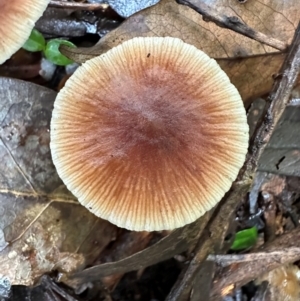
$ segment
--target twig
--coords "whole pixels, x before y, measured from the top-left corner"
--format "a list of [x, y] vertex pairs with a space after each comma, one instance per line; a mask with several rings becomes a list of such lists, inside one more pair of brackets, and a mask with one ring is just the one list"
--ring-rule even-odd
[[215, 23], [221, 27], [224, 27], [230, 29], [246, 36], [257, 41], [272, 47], [276, 49], [281, 51], [285, 51], [288, 45], [281, 41], [274, 38], [268, 36], [262, 33], [257, 31], [243, 23], [237, 16], [228, 16], [219, 14], [216, 10], [210, 7], [203, 2], [205, 1], [193, 0], [175, 0], [180, 4], [186, 5], [193, 9], [202, 15], [205, 20], [211, 21]]
[[[251, 140], [249, 150], [246, 161], [230, 191], [220, 204], [216, 216], [211, 221], [207, 228], [206, 237], [201, 237], [195, 251], [196, 253], [189, 265], [186, 272], [181, 281], [177, 282], [172, 289], [166, 300], [170, 301], [173, 300], [179, 301], [186, 300], [191, 291], [194, 279], [203, 262], [209, 253], [221, 253], [225, 236], [229, 226], [229, 221], [237, 206], [241, 199], [245, 197], [250, 188], [257, 167], [258, 161], [262, 154], [265, 147], [268, 142], [277, 123], [283, 113], [286, 106], [289, 100], [290, 94], [298, 75], [300, 66], [300, 24], [299, 24], [289, 51], [280, 72], [281, 76], [276, 79], [272, 91], [269, 96], [265, 109], [266, 113], [262, 123], [258, 125], [257, 129], [254, 134], [254, 138]], [[209, 296], [203, 296], [202, 300], [209, 301]], [[211, 270], [211, 279], [214, 272]]]
[[[257, 278], [261, 275], [274, 269], [284, 264], [290, 263], [300, 259], [300, 235], [299, 228], [295, 228], [295, 229], [278, 237], [273, 241], [262, 246], [257, 253], [238, 255], [233, 256], [245, 256], [245, 258], [253, 256], [259, 259], [257, 260], [248, 262], [234, 263], [234, 271], [229, 267], [223, 270], [214, 280], [211, 295], [212, 300], [220, 300], [223, 295], [224, 297], [224, 291], [231, 292], [230, 287], [235, 289], [238, 288], [252, 280]], [[232, 255], [223, 255], [227, 257]]]
[[230, 265], [234, 263], [249, 262], [268, 260], [271, 258], [279, 263], [281, 259], [289, 257], [291, 254], [293, 255], [297, 253], [300, 254], [300, 247], [294, 247], [290, 248], [284, 248], [280, 250], [276, 251], [268, 252], [259, 252], [247, 254], [238, 254], [214, 255], [210, 255], [207, 257], [207, 261], [213, 261], [220, 265], [224, 267]]
[[103, 10], [107, 9], [109, 6], [108, 4], [98, 3], [82, 3], [63, 1], [55, 0], [51, 0], [49, 4], [50, 7], [61, 8], [77, 10], [85, 10], [89, 11], [98, 10], [102, 9]]

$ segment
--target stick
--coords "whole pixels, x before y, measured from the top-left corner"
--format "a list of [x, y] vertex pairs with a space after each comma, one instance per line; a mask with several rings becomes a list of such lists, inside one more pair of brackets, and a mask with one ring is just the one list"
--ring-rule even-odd
[[271, 256], [275, 261], [280, 262], [280, 260], [290, 256], [290, 254], [295, 255], [293, 254], [298, 253], [300, 257], [300, 248], [298, 247], [294, 247], [290, 248], [283, 248], [282, 250], [269, 252], [258, 252], [254, 253], [242, 254], [210, 255], [207, 257], [207, 261], [213, 261], [222, 266], [227, 266], [236, 263], [247, 262], [260, 261], [269, 260]]
[[[224, 298], [224, 291], [230, 293], [233, 291], [228, 288], [239, 288], [247, 283], [270, 271], [281, 266], [282, 265], [294, 262], [300, 259], [300, 236], [299, 227], [278, 237], [274, 241], [265, 244], [261, 246], [257, 253], [238, 255], [232, 255], [235, 256], [245, 256], [245, 261], [239, 263], [235, 262], [233, 267], [223, 268], [220, 273], [214, 278], [213, 287], [210, 293], [212, 300], [217, 301]], [[256, 260], [247, 261], [251, 257]], [[222, 255], [225, 256], [232, 256], [230, 255]]]
[[107, 9], [109, 6], [108, 4], [98, 3], [80, 3], [63, 1], [55, 0], [51, 0], [49, 4], [50, 7], [61, 8], [79, 10], [85, 10], [89, 11], [98, 10], [102, 9], [103, 10]]

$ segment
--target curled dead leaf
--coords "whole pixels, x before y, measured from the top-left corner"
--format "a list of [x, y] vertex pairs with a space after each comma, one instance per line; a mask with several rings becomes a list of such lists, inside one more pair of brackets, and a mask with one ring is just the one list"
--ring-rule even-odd
[[[211, 22], [204, 21], [202, 16], [187, 6], [177, 4], [174, 0], [162, 0], [157, 4], [132, 15], [117, 28], [106, 35], [93, 47], [87, 48], [72, 48], [62, 47], [62, 52], [75, 61], [80, 63], [104, 53], [123, 42], [137, 36], [169, 36], [179, 38], [186, 42], [195, 46], [217, 60], [241, 94], [246, 106], [248, 106], [252, 98], [267, 93], [273, 85], [272, 75], [277, 73], [284, 59], [284, 55], [277, 52], [272, 48], [250, 39], [226, 28], [222, 28]], [[225, 1], [209, 3], [219, 12], [226, 15], [239, 17], [242, 21], [258, 31], [280, 39], [286, 43], [290, 42], [297, 22], [300, 11], [300, 5], [291, 0], [292, 5], [283, 5], [281, 0], [272, 1], [264, 0], [259, 2], [255, 1], [249, 1], [242, 5], [237, 1], [233, 1], [229, 4]], [[274, 22], [282, 26], [274, 26]]]
[[94, 216], [78, 203], [60, 180], [52, 163], [49, 146], [49, 124], [54, 100], [56, 93], [46, 88], [14, 79], [0, 78], [0, 115], [1, 119], [0, 132], [0, 242], [0, 265], [1, 273], [5, 275], [12, 284], [31, 285], [37, 281], [43, 274], [55, 269], [65, 272], [77, 271], [92, 263], [114, 235], [115, 226]]

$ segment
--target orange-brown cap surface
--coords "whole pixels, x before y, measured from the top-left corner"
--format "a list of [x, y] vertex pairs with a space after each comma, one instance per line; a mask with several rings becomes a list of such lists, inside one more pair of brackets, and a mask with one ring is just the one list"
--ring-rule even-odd
[[248, 128], [245, 111], [239, 94], [228, 78], [215, 61], [198, 49], [176, 38], [135, 38], [116, 47], [106, 53], [83, 64], [68, 81], [56, 99], [51, 124], [51, 149], [54, 163], [61, 178], [82, 204], [95, 214], [121, 227], [136, 231], [145, 230], [150, 231], [176, 228], [192, 222], [216, 205], [229, 189], [244, 161], [248, 143]]
[[4, 62], [8, 59], [25, 43], [29, 36], [34, 26], [36, 21], [41, 17], [48, 4], [51, 0], [0, 0], [0, 64]]

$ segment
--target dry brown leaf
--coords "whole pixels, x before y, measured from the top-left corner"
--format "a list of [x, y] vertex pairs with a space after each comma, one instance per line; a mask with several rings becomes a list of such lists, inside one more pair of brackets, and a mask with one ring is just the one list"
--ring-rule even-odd
[[[186, 6], [180, 5], [173, 0], [162, 0], [157, 4], [133, 15], [123, 22], [120, 26], [103, 37], [94, 47], [88, 48], [72, 48], [62, 47], [62, 52], [75, 61], [81, 63], [94, 57], [102, 54], [125, 41], [135, 37], [168, 36], [180, 38], [187, 43], [191, 44], [204, 51], [211, 57], [224, 58], [229, 56], [228, 51], [224, 47], [219, 39], [213, 31], [220, 28], [212, 23], [208, 23], [202, 20], [202, 16], [193, 10]], [[228, 44], [228, 30], [226, 30], [226, 34], [223, 38]], [[247, 42], [251, 39], [245, 38]]]
[[100, 278], [115, 274], [119, 274], [131, 271], [138, 270], [173, 257], [175, 255], [185, 251], [194, 246], [208, 221], [212, 213], [207, 213], [195, 222], [186, 226], [175, 230], [165, 237], [160, 240], [155, 244], [139, 252], [118, 261], [100, 264], [74, 274], [63, 274], [60, 280], [66, 284], [72, 287], [80, 290], [80, 288], [84, 283], [96, 281]]
[[[83, 62], [91, 58], [99, 55], [125, 41], [138, 36], [170, 36], [180, 38], [185, 42], [193, 45], [207, 53], [210, 57], [217, 58], [228, 58], [243, 57], [275, 52], [273, 48], [264, 45], [225, 28], [220, 27], [211, 22], [207, 22], [202, 19], [202, 16], [190, 8], [176, 3], [175, 0], [162, 0], [156, 5], [141, 11], [133, 15], [123, 22], [121, 26], [109, 33], [99, 41], [99, 43], [93, 47], [88, 49], [81, 48], [73, 49], [65, 49], [64, 52], [73, 59], [78, 62]], [[248, 1], [242, 4], [235, 0], [216, 0], [208, 3], [221, 13], [225, 15], [238, 17], [244, 22], [256, 30], [287, 43], [290, 43], [300, 15], [300, 3], [296, 0], [291, 0], [287, 1], [277, 0]], [[191, 1], [196, 5], [200, 0]]]
[[[145, 249], [153, 237], [154, 232], [144, 232], [124, 231], [121, 236], [119, 236], [110, 249], [104, 251], [104, 255], [101, 259], [101, 264], [114, 261], [118, 261], [125, 258], [129, 257], [138, 252]], [[114, 274], [101, 279], [102, 282], [110, 292], [117, 284], [124, 274], [122, 273], [118, 274]]]
[[1, 274], [5, 275], [12, 284], [31, 285], [42, 275], [53, 270], [68, 272], [79, 270], [92, 263], [106, 245], [110, 242], [116, 227], [94, 216], [77, 202], [60, 180], [52, 163], [49, 146], [49, 124], [54, 100], [56, 93], [43, 87], [17, 80], [0, 78], [0, 115], [1, 119], [0, 134], [0, 264]]
[[[203, 21], [202, 16], [187, 6], [179, 5], [173, 0], [162, 0], [156, 5], [141, 11], [131, 16], [116, 29], [112, 31], [100, 40], [98, 44], [90, 48], [64, 48], [63, 52], [77, 62], [81, 63], [89, 59], [102, 54], [118, 44], [137, 36], [170, 36], [180, 38], [186, 42], [191, 44], [204, 51], [210, 56], [217, 59], [221, 66], [228, 75], [241, 94], [246, 106], [250, 103], [251, 98], [267, 93], [273, 84], [272, 75], [277, 73], [284, 59], [284, 55], [274, 53], [276, 50], [227, 29], [219, 27], [213, 23]], [[237, 16], [256, 30], [286, 42], [290, 42], [300, 13], [300, 4], [290, 0], [290, 5], [284, 5], [281, 0], [248, 1], [244, 4], [232, 0], [215, 2], [209, 5], [215, 5], [217, 10], [229, 16]], [[243, 55], [244, 59], [232, 59]], [[281, 25], [274, 27], [274, 22]], [[200, 0], [195, 0], [195, 5]]]
[[272, 53], [274, 54], [254, 56], [241, 59], [223, 59], [217, 60], [222, 69], [226, 72], [229, 77], [231, 81], [239, 91], [241, 95], [246, 107], [250, 104], [251, 100], [267, 93], [272, 87], [274, 80], [285, 58], [285, 54], [277, 53]]
[[[200, 2], [204, 2], [218, 12], [229, 17], [234, 16], [238, 17], [243, 22], [255, 30], [263, 33], [270, 37], [277, 39], [290, 44], [299, 21], [300, 9], [300, 4], [298, 0], [290, 0], [286, 1], [278, 0], [248, 0], [244, 1], [232, 0], [188, 0], [195, 5]], [[252, 49], [252, 55], [262, 54], [269, 51], [274, 52], [274, 49], [261, 45], [261, 48], [254, 44], [251, 47], [248, 43], [247, 45], [240, 44], [249, 49]]]

